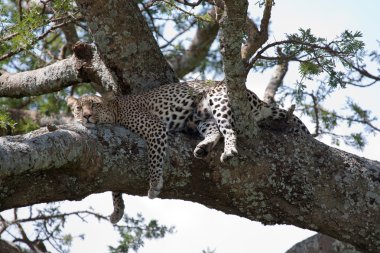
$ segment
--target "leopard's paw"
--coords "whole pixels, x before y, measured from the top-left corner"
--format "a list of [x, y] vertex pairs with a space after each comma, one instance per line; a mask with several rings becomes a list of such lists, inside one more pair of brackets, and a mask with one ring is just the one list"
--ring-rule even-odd
[[224, 151], [221, 156], [220, 159], [222, 163], [225, 162], [233, 157], [237, 154], [238, 154], [237, 148], [233, 147], [229, 149]]
[[152, 188], [150, 188], [148, 192], [148, 196], [150, 199], [154, 199], [155, 198], [159, 195], [160, 191], [160, 190]]
[[201, 159], [205, 158], [209, 153], [207, 145], [199, 145], [194, 149], [193, 153], [196, 158]]
[[156, 198], [159, 194], [163, 186], [163, 179], [161, 176], [160, 178], [156, 178], [156, 179], [151, 181], [150, 186], [150, 188], [148, 192], [148, 196], [151, 200], [152, 199]]

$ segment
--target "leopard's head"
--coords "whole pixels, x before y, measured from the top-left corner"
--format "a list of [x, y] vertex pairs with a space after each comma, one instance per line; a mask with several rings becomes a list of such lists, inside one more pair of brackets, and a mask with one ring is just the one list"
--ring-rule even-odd
[[67, 104], [71, 109], [73, 115], [76, 121], [77, 121], [84, 125], [88, 125], [102, 123], [115, 123], [115, 116], [114, 107], [111, 100], [96, 96], [85, 95], [77, 99], [71, 96], [67, 97]]

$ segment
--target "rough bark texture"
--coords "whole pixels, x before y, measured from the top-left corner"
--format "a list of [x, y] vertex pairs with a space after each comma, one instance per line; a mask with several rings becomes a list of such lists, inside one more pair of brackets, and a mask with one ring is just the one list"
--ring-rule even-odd
[[0, 97], [15, 97], [34, 96], [54, 92], [74, 84], [82, 82], [95, 82], [101, 85], [107, 89], [110, 89], [117, 86], [112, 75], [99, 57], [99, 55], [94, 47], [88, 44], [82, 43], [78, 43], [73, 47], [74, 55], [67, 59], [62, 60], [42, 68], [13, 74], [5, 73], [0, 76]]
[[117, 79], [105, 64], [98, 53], [97, 48], [89, 44], [78, 42], [73, 47], [74, 56], [78, 58], [78, 60], [76, 63], [76, 67], [79, 71], [79, 76], [85, 81], [89, 82], [93, 82], [101, 86], [106, 90], [117, 90], [119, 86], [116, 79]]
[[[192, 137], [177, 133], [170, 138], [170, 161], [165, 170], [165, 182], [164, 189], [160, 197], [188, 200], [200, 203], [224, 212], [234, 214], [268, 224], [291, 224], [323, 233], [343, 241], [348, 241], [363, 251], [376, 252], [379, 246], [379, 183], [380, 163], [350, 154], [325, 145], [318, 141], [306, 136], [283, 135], [279, 133], [260, 132], [255, 144], [246, 140], [240, 140], [239, 157], [231, 160], [229, 164], [220, 164], [219, 157], [221, 150], [219, 145], [206, 161], [194, 159], [192, 151], [196, 144]], [[56, 131], [50, 132], [44, 128], [22, 136], [4, 137], [0, 138], [0, 210], [37, 203], [62, 200], [79, 200], [90, 194], [109, 190], [123, 192], [133, 195], [146, 195], [148, 187], [145, 150], [143, 141], [123, 128], [106, 126], [90, 129], [75, 124], [62, 126]]]
[[247, 19], [246, 26], [247, 42], [243, 45], [241, 54], [244, 64], [247, 65], [251, 56], [268, 40], [269, 32], [269, 26], [271, 15], [271, 10], [274, 4], [272, 0], [266, 0], [264, 9], [260, 25], [260, 30], [252, 19]]
[[245, 86], [247, 72], [245, 70], [244, 64], [241, 58], [241, 47], [243, 39], [244, 27], [246, 20], [248, 2], [245, 0], [233, 1], [235, 0], [224, 0], [224, 14], [220, 21], [221, 32], [220, 36], [221, 52], [223, 56], [223, 62], [225, 77], [225, 83], [227, 88], [229, 101], [231, 106], [233, 115], [235, 122], [235, 128], [241, 133], [248, 137], [252, 137], [256, 134], [257, 128], [252, 119]]
[[178, 80], [174, 72], [167, 62], [164, 58], [148, 26], [139, 10], [135, 1], [113, 0], [115, 1], [101, 0], [96, 1], [90, 0], [76, 0], [82, 14], [86, 20], [91, 33], [98, 49], [105, 63], [116, 77], [121, 89], [116, 91], [125, 94], [139, 92], [153, 88], [163, 84], [177, 82]]
[[22, 250], [15, 245], [7, 241], [0, 239], [0, 252], [3, 253], [22, 253]]
[[10, 74], [6, 73], [0, 76], [0, 97], [18, 97], [39, 95], [60, 90], [82, 80], [78, 76], [78, 71], [75, 67], [76, 58], [72, 57], [67, 59], [66, 59], [36, 70], [22, 72], [14, 74]]
[[[219, 159], [221, 151], [219, 146], [206, 161], [194, 159], [191, 153], [197, 142], [179, 133], [172, 137], [170, 145], [170, 161], [165, 171], [165, 184], [161, 198], [175, 198], [194, 201], [222, 211], [268, 224], [283, 223], [311, 229], [351, 243], [363, 251], [378, 252], [380, 232], [378, 226], [380, 219], [379, 205], [380, 201], [379, 184], [380, 163], [352, 155], [327, 146], [309, 137], [300, 137], [265, 132], [250, 140], [238, 140], [240, 157], [232, 159], [228, 164], [220, 164]], [[105, 126], [89, 130], [77, 125], [65, 125], [51, 132], [44, 128], [25, 135], [0, 138], [0, 210], [37, 203], [67, 199], [78, 200], [90, 194], [109, 190], [138, 195], [146, 195], [148, 187], [144, 141], [122, 128]], [[8, 74], [0, 76], [0, 96], [18, 97], [42, 94], [62, 89], [74, 82], [89, 80], [112, 86], [115, 90], [126, 93], [131, 91], [135, 92], [177, 80], [174, 73], [163, 57], [134, 1], [102, 1], [77, 0], [78, 5], [86, 18], [95, 42], [107, 66], [107, 68], [90, 47], [80, 43], [74, 56], [41, 69], [12, 75]], [[221, 39], [227, 84], [234, 112], [237, 116], [238, 127], [246, 131], [244, 124], [250, 125], [248, 104], [245, 94], [246, 69], [241, 57], [248, 59], [254, 50], [250, 47], [241, 49], [247, 1], [225, 0], [225, 16], [220, 22], [223, 32]], [[270, 16], [263, 11], [269, 22]]]
[[361, 253], [358, 251], [351, 245], [337, 240], [331, 237], [325, 235], [317, 234], [313, 236], [298, 243], [291, 248], [285, 253]]

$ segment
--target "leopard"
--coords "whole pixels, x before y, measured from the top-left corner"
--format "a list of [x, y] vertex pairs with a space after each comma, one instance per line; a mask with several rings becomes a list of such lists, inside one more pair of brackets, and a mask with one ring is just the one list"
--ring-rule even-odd
[[[163, 186], [163, 165], [167, 154], [168, 132], [178, 131], [188, 128], [196, 129], [203, 138], [194, 149], [193, 153], [196, 158], [202, 159], [208, 156], [220, 139], [224, 137], [224, 150], [220, 157], [221, 163], [238, 154], [237, 141], [237, 135], [228, 98], [228, 92], [223, 82], [205, 81], [188, 81], [163, 85], [144, 93], [132, 95], [115, 95], [112, 91], [101, 97], [93, 95], [85, 95], [79, 98], [67, 97], [67, 103], [76, 121], [86, 126], [92, 126], [96, 124], [114, 124], [123, 126], [142, 137], [146, 141], [148, 153], [149, 185], [148, 198], [154, 198], [158, 196]], [[253, 92], [247, 89], [247, 96], [254, 121], [259, 121], [266, 119], [283, 119], [287, 117], [287, 111], [278, 107], [265, 103]], [[114, 209], [110, 217], [111, 223], [116, 223], [122, 218], [124, 211], [124, 204], [121, 193], [112, 192]], [[291, 115], [290, 119], [292, 127], [288, 127], [290, 132], [310, 134], [306, 126], [298, 117]]]

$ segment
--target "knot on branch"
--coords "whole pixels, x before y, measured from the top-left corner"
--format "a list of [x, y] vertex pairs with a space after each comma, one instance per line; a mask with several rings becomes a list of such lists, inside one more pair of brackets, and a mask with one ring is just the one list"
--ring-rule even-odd
[[82, 42], [78, 41], [77, 44], [76, 42], [72, 48], [74, 54], [78, 59], [86, 61], [91, 61], [93, 57], [93, 47], [89, 44]]

